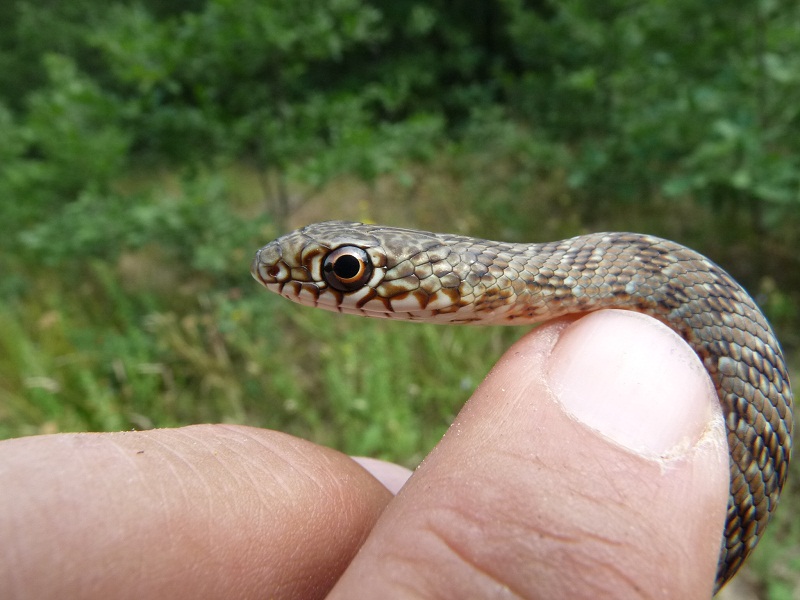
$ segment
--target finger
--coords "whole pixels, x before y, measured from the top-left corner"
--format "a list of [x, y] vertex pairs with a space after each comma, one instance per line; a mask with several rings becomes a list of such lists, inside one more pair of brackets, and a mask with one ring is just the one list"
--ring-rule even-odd
[[351, 458], [357, 462], [377, 479], [392, 493], [396, 495], [408, 479], [412, 473], [409, 469], [394, 463], [368, 457], [353, 456]]
[[197, 426], [171, 430], [101, 434], [58, 435], [25, 438], [0, 442], [0, 584], [5, 598], [308, 598], [323, 597], [351, 559], [392, 494], [346, 455], [273, 431], [231, 426]]
[[625, 311], [603, 311], [570, 323], [562, 321], [539, 328], [511, 348], [472, 397], [446, 435], [379, 519], [378, 524], [332, 593], [331, 598], [417, 597], [547, 598], [710, 597], [725, 517], [728, 488], [728, 455], [722, 415], [708, 375], [693, 352], [674, 333], [653, 319]]

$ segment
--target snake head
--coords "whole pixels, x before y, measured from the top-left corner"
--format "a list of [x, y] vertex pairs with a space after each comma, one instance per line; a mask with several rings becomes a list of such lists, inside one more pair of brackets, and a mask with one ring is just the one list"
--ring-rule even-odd
[[252, 276], [268, 289], [299, 303], [334, 310], [341, 304], [354, 305], [367, 296], [383, 279], [385, 273], [386, 255], [380, 249], [378, 241], [362, 234], [354, 233], [358, 223], [338, 221], [315, 224], [289, 233], [261, 248], [256, 254], [251, 269]]
[[466, 321], [475, 320], [475, 316], [457, 315], [458, 310], [474, 300], [467, 279], [475, 279], [475, 265], [484, 270], [485, 266], [465, 256], [459, 242], [462, 238], [396, 228], [341, 221], [332, 221], [311, 225], [285, 235], [263, 247], [256, 253], [251, 270], [253, 277], [268, 289], [298, 303], [343, 313], [410, 320]]

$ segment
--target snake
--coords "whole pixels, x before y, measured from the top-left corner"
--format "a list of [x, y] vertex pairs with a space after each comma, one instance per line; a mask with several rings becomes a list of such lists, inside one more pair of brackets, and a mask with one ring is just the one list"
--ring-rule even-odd
[[730, 491], [714, 591], [718, 591], [734, 574], [755, 547], [777, 505], [786, 476], [792, 447], [793, 398], [782, 350], [768, 322], [752, 298], [728, 273], [704, 256], [680, 244], [646, 234], [618, 232], [595, 233], [547, 243], [507, 243], [455, 235], [344, 221], [328, 221], [307, 226], [282, 236], [257, 251], [250, 272], [266, 288], [300, 304], [347, 314], [422, 322], [507, 325], [539, 323], [563, 316], [613, 308], [630, 310], [650, 315], [678, 333], [700, 357], [713, 382], [724, 413], [730, 459]]

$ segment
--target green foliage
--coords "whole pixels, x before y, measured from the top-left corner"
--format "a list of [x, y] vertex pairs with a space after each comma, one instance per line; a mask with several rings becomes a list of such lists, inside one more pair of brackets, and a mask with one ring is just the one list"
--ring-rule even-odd
[[215, 277], [221, 282], [227, 277], [236, 280], [241, 278], [242, 268], [240, 263], [256, 244], [261, 224], [238, 214], [230, 209], [226, 183], [219, 176], [188, 181], [179, 195], [171, 196], [158, 194], [152, 191], [131, 195], [83, 193], [74, 201], [65, 205], [53, 217], [22, 231], [16, 239], [25, 254], [46, 267], [84, 268], [76, 259], [96, 258], [114, 262], [123, 253], [147, 247], [158, 246], [164, 255], [193, 271]]
[[[212, 0], [190, 3], [99, 4], [81, 0], [82, 11], [20, 4], [11, 29], [38, 62], [51, 51], [69, 54], [79, 68], [48, 64], [49, 79], [22, 84], [32, 125], [52, 124], [53, 105], [67, 78], [101, 94], [107, 106], [92, 109], [117, 131], [102, 131], [124, 151], [129, 143], [138, 162], [208, 165], [243, 159], [278, 178], [273, 207], [276, 219], [283, 222], [295, 206], [285, 189], [290, 182], [302, 182], [313, 192], [341, 174], [356, 174], [370, 181], [401, 168], [404, 161], [427, 160], [453, 140], [474, 144], [467, 134], [476, 115], [499, 107], [507, 124], [535, 132], [539, 146], [560, 159], [543, 163], [561, 172], [585, 205], [584, 218], [595, 219], [615, 202], [692, 196], [696, 201], [740, 207], [743, 221], [759, 230], [778, 223], [800, 203], [798, 128], [798, 7], [769, 0], [699, 6], [693, 1], [596, 4], [588, 0], [530, 3], [512, 0], [495, 3], [357, 0], [278, 2]], [[80, 167], [57, 178], [64, 183], [93, 174]], [[86, 161], [102, 172], [111, 167], [90, 151]], [[19, 106], [19, 98], [8, 95], [8, 106]], [[111, 151], [106, 162], [114, 164], [120, 153]]]
[[[800, 67], [797, 50], [798, 7], [771, 1], [701, 5], [691, 1], [600, 4], [579, 0], [558, 3], [548, 15], [529, 10], [522, 2], [511, 0], [506, 3], [514, 17], [510, 28], [523, 69], [520, 76], [509, 83], [514, 107], [533, 123], [541, 123], [556, 138], [575, 142], [573, 166], [569, 167], [569, 183], [594, 195], [641, 198], [660, 192], [670, 195], [692, 194], [698, 199], [735, 199], [744, 194], [785, 214], [786, 206], [800, 203], [797, 136], [799, 115], [796, 100], [800, 95]], [[537, 88], [550, 90], [539, 94]]]
[[117, 122], [120, 116], [117, 102], [87, 77], [79, 73], [70, 59], [60, 55], [44, 55], [43, 62], [48, 74], [49, 87], [30, 95], [25, 134], [30, 145], [26, 153], [34, 155], [39, 165], [40, 181], [32, 182], [31, 186], [44, 186], [67, 197], [82, 189], [89, 182], [99, 189], [106, 189], [113, 178], [118, 177], [129, 147], [129, 137]]
[[68, 56], [90, 70], [97, 68], [98, 64], [87, 44], [86, 35], [93, 25], [100, 10], [97, 2], [93, 0], [73, 0], [69, 2], [4, 2], [0, 6], [0, 85], [3, 100], [17, 110], [23, 109], [30, 94], [47, 85], [48, 72], [42, 66], [42, 58], [50, 53]]
[[[43, 214], [54, 213], [85, 190], [92, 190], [99, 194], [107, 190], [114, 177], [119, 177], [127, 156], [130, 140], [119, 121], [118, 103], [86, 76], [78, 72], [71, 59], [58, 55], [45, 55], [42, 60], [48, 72], [49, 86], [32, 94], [28, 99], [28, 110], [24, 122], [16, 121], [8, 111], [0, 108], [0, 120], [4, 127], [4, 140], [0, 144], [0, 191], [7, 200], [0, 204], [0, 219], [7, 231], [21, 228], [40, 219]], [[0, 247], [16, 242], [11, 236], [4, 236]]]
[[[353, 105], [353, 98], [341, 97], [343, 90], [324, 82], [352, 48], [380, 40], [379, 13], [359, 0], [342, 0], [332, 3], [283, 1], [275, 2], [212, 0], [199, 12], [185, 12], [177, 18], [158, 21], [141, 6], [114, 6], [105, 27], [92, 34], [92, 42], [101, 52], [121, 89], [137, 94], [139, 149], [181, 160], [206, 160], [217, 152], [237, 156], [254, 152], [267, 167], [282, 167], [320, 145], [321, 138], [330, 128], [361, 118], [359, 114], [336, 111], [336, 106]], [[330, 112], [318, 110], [321, 98], [334, 103]]]

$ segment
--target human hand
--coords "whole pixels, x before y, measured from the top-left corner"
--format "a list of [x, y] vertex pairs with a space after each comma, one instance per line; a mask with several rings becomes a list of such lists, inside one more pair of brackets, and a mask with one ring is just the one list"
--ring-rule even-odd
[[[692, 351], [668, 329], [649, 318], [623, 311], [602, 311], [575, 322], [557, 321], [533, 331], [509, 350], [462, 410], [452, 427], [396, 498], [348, 456], [277, 432], [234, 426], [198, 426], [173, 430], [32, 437], [0, 442], [0, 586], [10, 598], [238, 597], [321, 598], [336, 584], [329, 598], [422, 597], [618, 598], [711, 596], [728, 495], [728, 455], [722, 416], [710, 380]], [[365, 466], [384, 480], [402, 473], [390, 465], [366, 461]]]

